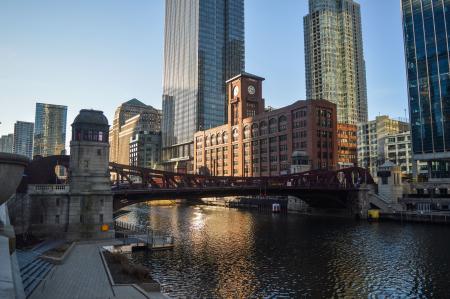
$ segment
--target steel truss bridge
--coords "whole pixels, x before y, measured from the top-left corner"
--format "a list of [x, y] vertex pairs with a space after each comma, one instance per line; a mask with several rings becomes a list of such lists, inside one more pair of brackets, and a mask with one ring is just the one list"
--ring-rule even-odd
[[114, 210], [136, 203], [157, 199], [195, 199], [211, 197], [240, 196], [253, 196], [288, 195], [295, 196], [303, 200], [313, 207], [334, 208], [347, 208], [354, 205], [359, 191], [365, 186], [374, 184], [373, 178], [366, 169], [356, 167], [343, 169], [335, 171], [323, 170], [314, 170], [296, 174], [274, 177], [234, 177], [210, 176], [176, 173], [126, 165], [110, 163], [110, 171], [112, 178], [112, 189], [114, 197]]

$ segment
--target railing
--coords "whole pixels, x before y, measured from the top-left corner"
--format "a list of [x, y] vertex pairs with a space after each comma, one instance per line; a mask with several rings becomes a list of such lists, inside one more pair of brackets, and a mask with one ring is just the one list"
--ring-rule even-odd
[[126, 236], [124, 243], [129, 243], [133, 239], [144, 242], [153, 249], [156, 249], [164, 247], [170, 247], [174, 245], [174, 237], [165, 233], [152, 230], [149, 226], [134, 224], [128, 222], [116, 220], [115, 219], [114, 224], [116, 231], [119, 229], [124, 230], [129, 232]]
[[43, 194], [50, 193], [54, 194], [55, 193], [64, 194], [69, 192], [70, 188], [70, 186], [66, 184], [39, 184], [35, 185], [29, 185], [28, 188], [28, 193], [31, 194]]

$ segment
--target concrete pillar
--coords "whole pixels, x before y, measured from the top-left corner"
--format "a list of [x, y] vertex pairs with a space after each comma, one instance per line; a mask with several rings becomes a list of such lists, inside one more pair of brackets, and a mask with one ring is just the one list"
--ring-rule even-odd
[[418, 170], [418, 160], [414, 159], [412, 159], [412, 176], [413, 182], [417, 182], [418, 180], [419, 171]]
[[431, 179], [432, 177], [432, 162], [434, 161], [429, 161], [427, 162], [428, 166], [428, 179]]

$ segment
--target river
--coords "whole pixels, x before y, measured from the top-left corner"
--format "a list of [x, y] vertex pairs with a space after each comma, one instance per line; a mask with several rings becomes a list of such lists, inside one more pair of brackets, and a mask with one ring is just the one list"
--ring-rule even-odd
[[246, 211], [215, 207], [178, 205], [166, 206], [151, 206], [141, 204], [130, 207], [131, 212], [121, 219], [134, 223], [147, 223], [154, 229], [169, 232], [175, 237], [175, 248], [171, 251], [149, 253], [141, 252], [132, 254], [133, 261], [149, 266], [152, 276], [160, 281], [164, 293], [173, 298], [373, 298], [448, 298], [450, 294], [450, 227], [414, 224], [358, 222], [348, 219], [317, 217], [307, 217], [293, 214], [285, 215], [264, 214], [256, 211]]

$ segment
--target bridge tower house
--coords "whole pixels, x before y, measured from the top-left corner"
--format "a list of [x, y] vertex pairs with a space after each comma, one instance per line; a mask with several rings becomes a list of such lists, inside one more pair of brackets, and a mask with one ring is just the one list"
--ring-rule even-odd
[[114, 233], [113, 228], [113, 199], [111, 189], [109, 169], [109, 147], [108, 138], [109, 126], [108, 121], [102, 111], [90, 110], [83, 109], [75, 119], [72, 125], [72, 138], [70, 144], [70, 203], [68, 227], [69, 238], [74, 239], [97, 239], [113, 237]]

